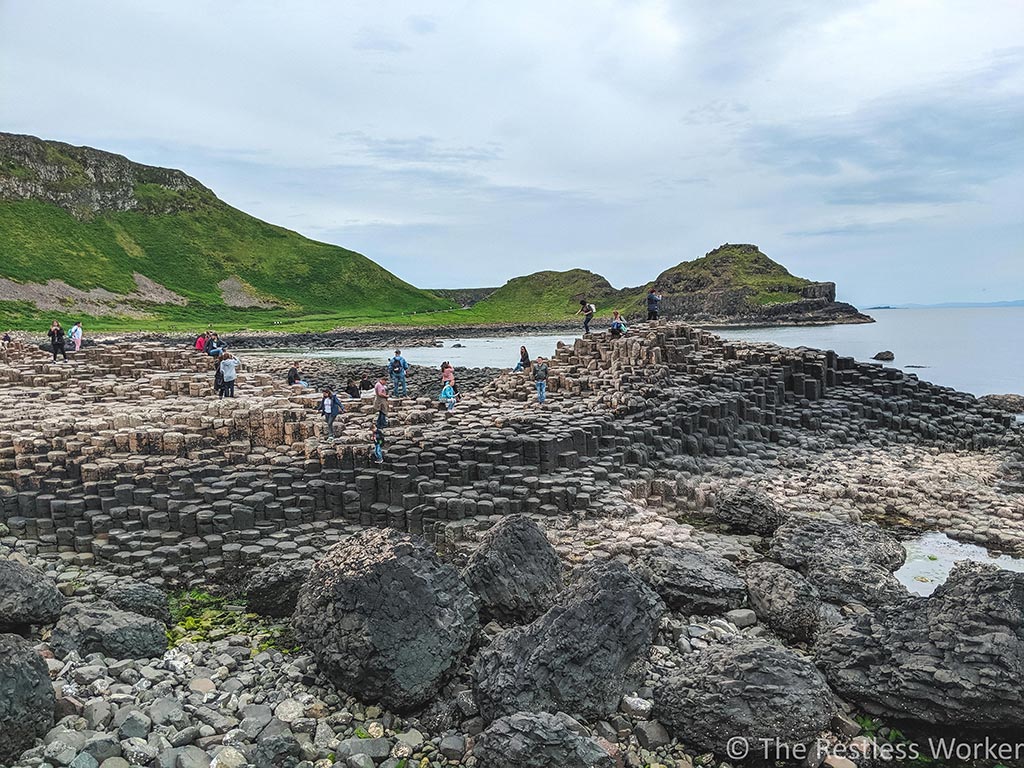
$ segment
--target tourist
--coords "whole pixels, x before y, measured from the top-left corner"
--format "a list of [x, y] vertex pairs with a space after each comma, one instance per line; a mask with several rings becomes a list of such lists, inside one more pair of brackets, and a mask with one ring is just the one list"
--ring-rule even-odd
[[211, 356], [218, 357], [224, 354], [226, 345], [221, 341], [218, 334], [215, 332], [210, 335], [205, 345], [204, 351]]
[[372, 443], [372, 452], [374, 463], [379, 464], [383, 464], [384, 460], [383, 452], [384, 440], [384, 431], [375, 425], [372, 426], [370, 435]]
[[74, 324], [70, 332], [70, 337], [74, 345], [74, 352], [79, 352], [80, 350], [83, 338], [83, 330], [82, 323], [79, 321]]
[[220, 366], [220, 361], [215, 359], [213, 365], [215, 373], [214, 382], [215, 395], [222, 396], [224, 385], [224, 381], [223, 372]]
[[514, 372], [527, 371], [531, 368], [532, 362], [526, 347], [521, 345], [520, 350], [520, 359], [513, 371]]
[[298, 368], [299, 363], [296, 360], [288, 371], [286, 376], [287, 384], [290, 386], [300, 385], [304, 387], [309, 387], [306, 381], [302, 379], [302, 375]]
[[68, 360], [65, 348], [65, 334], [59, 322], [54, 320], [48, 333], [50, 340], [50, 345], [53, 356], [53, 362], [57, 362], [57, 353], [61, 354], [65, 362]]
[[193, 346], [196, 351], [201, 352], [205, 352], [205, 347], [209, 336], [209, 332], [204, 332], [199, 334], [196, 338]]
[[456, 399], [459, 399], [460, 395], [458, 386], [456, 382], [454, 368], [449, 361], [444, 361], [441, 365], [441, 379], [442, 389], [446, 384], [450, 385], [455, 395]]
[[617, 310], [613, 312], [610, 328], [610, 334], [612, 338], [618, 339], [628, 331], [627, 326], [619, 311]]
[[366, 392], [370, 391], [374, 389], [374, 384], [369, 378], [368, 374], [363, 374], [360, 383], [359, 387], [361, 391]]
[[331, 442], [335, 439], [333, 425], [338, 415], [344, 411], [344, 407], [340, 400], [330, 387], [326, 387], [323, 391], [322, 398], [317, 411], [323, 414], [327, 425], [328, 441]]
[[5, 332], [0, 340], [0, 350], [6, 351], [10, 345], [13, 341], [10, 332]]
[[376, 426], [380, 431], [385, 429], [390, 425], [389, 420], [387, 414], [382, 411], [378, 411], [376, 419]]
[[456, 394], [451, 383], [446, 383], [441, 390], [439, 397], [439, 401], [445, 404], [448, 412], [453, 412], [457, 401]]
[[355, 380], [349, 380], [348, 384], [345, 391], [350, 398], [357, 399], [361, 398], [361, 391], [359, 386]]
[[546, 400], [547, 384], [549, 368], [548, 364], [542, 356], [538, 356], [532, 367], [533, 375], [539, 404], [543, 404]]
[[385, 377], [381, 376], [374, 388], [374, 407], [381, 412], [388, 413], [389, 409], [389, 402], [387, 385], [387, 381]]
[[223, 352], [220, 357], [219, 367], [223, 375], [223, 385], [221, 391], [220, 396], [233, 398], [237, 371], [240, 364], [237, 358], [228, 352]]
[[590, 324], [596, 312], [596, 306], [585, 299], [580, 301], [580, 308], [576, 314], [582, 314], [584, 319], [583, 324], [584, 333], [586, 334], [590, 332]]
[[408, 393], [406, 381], [407, 372], [409, 365], [405, 358], [402, 356], [401, 351], [396, 349], [394, 357], [390, 359], [388, 364], [392, 385], [393, 391], [396, 397], [406, 396]]
[[663, 297], [656, 292], [656, 288], [652, 286], [648, 292], [647, 297], [647, 321], [656, 321], [659, 319], [660, 305]]

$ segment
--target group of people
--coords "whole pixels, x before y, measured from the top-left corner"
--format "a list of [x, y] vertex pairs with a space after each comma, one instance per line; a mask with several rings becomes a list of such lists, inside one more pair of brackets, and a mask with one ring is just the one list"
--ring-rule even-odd
[[[660, 305], [664, 297], [658, 292], [656, 287], [651, 287], [646, 296], [647, 321], [657, 321], [660, 317]], [[584, 334], [590, 333], [590, 325], [597, 310], [595, 304], [585, 298], [579, 301], [580, 307], [576, 314], [583, 316], [583, 328]], [[628, 332], [628, 327], [619, 310], [614, 310], [612, 316], [609, 331], [613, 338], [619, 338]]]
[[531, 358], [526, 346], [520, 346], [520, 358], [512, 372], [524, 372], [532, 375], [537, 393], [538, 403], [542, 404], [546, 401], [548, 374], [549, 376], [549, 364], [543, 356], [538, 356], [535, 360]]
[[198, 335], [193, 344], [194, 349], [201, 354], [205, 354], [213, 358], [214, 378], [214, 392], [221, 398], [233, 398], [235, 394], [235, 386], [240, 365], [239, 359], [227, 351], [227, 345], [222, 341], [217, 333], [212, 331], [207, 331]]
[[58, 321], [54, 319], [48, 332], [51, 350], [53, 357], [53, 362], [57, 362], [57, 355], [61, 355], [63, 361], [68, 362], [67, 352], [69, 345], [75, 353], [80, 352], [83, 336], [82, 322], [76, 322], [67, 333]]
[[217, 332], [207, 331], [201, 334], [195, 339], [194, 348], [199, 352], [205, 353], [216, 358], [226, 351], [226, 345], [220, 338]]

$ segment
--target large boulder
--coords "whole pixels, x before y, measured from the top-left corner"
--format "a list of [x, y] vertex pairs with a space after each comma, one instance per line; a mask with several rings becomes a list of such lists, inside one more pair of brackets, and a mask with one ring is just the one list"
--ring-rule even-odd
[[167, 639], [165, 626], [155, 619], [135, 613], [121, 610], [111, 603], [103, 601], [91, 603], [71, 603], [65, 607], [52, 633], [50, 644], [55, 654], [61, 659], [73, 651], [85, 656], [91, 653], [100, 653], [105, 656], [120, 659], [160, 658], [167, 649]]
[[0, 765], [13, 764], [21, 753], [32, 746], [35, 739], [44, 735], [54, 724], [55, 696], [44, 659], [24, 639], [12, 634], [0, 634]]
[[167, 594], [156, 586], [143, 582], [131, 580], [119, 580], [106, 590], [103, 595], [103, 599], [123, 610], [152, 618], [166, 625], [171, 625], [171, 617], [168, 598]]
[[761, 536], [770, 536], [788, 519], [788, 514], [778, 507], [772, 499], [765, 494], [748, 486], [726, 487], [719, 492], [712, 515], [716, 521], [726, 524], [735, 532], [755, 534]]
[[803, 576], [799, 573], [773, 562], [758, 562], [747, 567], [745, 575], [751, 606], [761, 620], [782, 637], [800, 643], [811, 643], [817, 634], [823, 618], [822, 600], [816, 588]]
[[870, 711], [895, 718], [976, 728], [1017, 727], [1024, 725], [1024, 574], [1000, 570], [990, 564], [958, 562], [947, 580], [929, 597], [913, 597], [860, 615], [820, 636], [815, 649], [817, 661], [838, 694]]
[[664, 606], [657, 594], [621, 563], [611, 562], [591, 568], [542, 616], [528, 626], [510, 629], [498, 635], [480, 654], [475, 665], [474, 697], [486, 722], [522, 711], [562, 711], [587, 717], [600, 717], [613, 712], [630, 683], [630, 666], [647, 656]]
[[530, 622], [551, 607], [562, 588], [562, 565], [558, 556], [541, 528], [531, 519], [523, 515], [512, 515], [505, 518], [484, 534], [480, 545], [471, 558], [463, 573], [464, 580], [478, 597], [483, 620], [495, 619], [505, 624], [517, 624]]
[[309, 561], [278, 561], [254, 573], [248, 583], [246, 590], [246, 600], [249, 610], [261, 615], [278, 618], [291, 617], [297, 603], [300, 590], [308, 577], [313, 564]]
[[636, 568], [636, 572], [661, 596], [670, 609], [688, 614], [716, 615], [742, 606], [746, 598], [746, 586], [737, 568], [729, 561], [715, 554], [697, 549], [670, 547], [662, 547], [646, 557]]
[[23, 633], [32, 625], [48, 624], [57, 620], [64, 602], [64, 598], [57, 589], [53, 581], [37, 569], [10, 559], [0, 559], [0, 632], [16, 632]]
[[888, 568], [871, 562], [851, 563], [831, 562], [833, 563], [813, 565], [807, 572], [808, 579], [814, 584], [821, 598], [827, 602], [840, 606], [852, 604], [874, 607], [896, 603], [908, 598], [911, 594]]
[[675, 674], [664, 679], [655, 689], [655, 715], [682, 739], [701, 749], [724, 755], [731, 737], [741, 736], [753, 745], [769, 740], [789, 744], [808, 744], [829, 726], [836, 710], [833, 696], [824, 678], [811, 661], [793, 651], [758, 640], [745, 638], [732, 643], [713, 645], [699, 653], [683, 656]]
[[768, 556], [784, 566], [805, 572], [817, 566], [831, 567], [843, 563], [872, 563], [890, 571], [898, 570], [905, 563], [906, 551], [901, 543], [876, 525], [847, 522], [841, 523], [806, 517], [791, 518], [776, 531], [771, 541]]
[[369, 701], [378, 701], [402, 713], [423, 705], [436, 693], [445, 677], [456, 668], [479, 625], [476, 600], [455, 569], [440, 561], [424, 539], [388, 529], [363, 531], [331, 548], [313, 567], [299, 597], [292, 623], [303, 646], [313, 655], [322, 671], [341, 689]]
[[520, 712], [496, 720], [476, 738], [473, 753], [480, 766], [500, 766], [508, 768], [614, 768], [615, 762], [596, 740], [578, 734], [563, 718], [547, 713]]

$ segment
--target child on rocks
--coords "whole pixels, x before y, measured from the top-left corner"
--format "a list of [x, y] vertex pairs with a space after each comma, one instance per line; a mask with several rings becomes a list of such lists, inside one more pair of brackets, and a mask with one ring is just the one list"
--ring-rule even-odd
[[372, 452], [374, 464], [383, 464], [384, 460], [383, 452], [384, 440], [384, 430], [375, 424], [371, 428], [370, 436], [372, 443]]

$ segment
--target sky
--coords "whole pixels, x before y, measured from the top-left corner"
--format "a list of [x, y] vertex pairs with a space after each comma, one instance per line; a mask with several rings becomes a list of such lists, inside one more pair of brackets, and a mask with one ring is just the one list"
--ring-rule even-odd
[[700, 256], [723, 243], [754, 243], [796, 275], [837, 282], [839, 298], [862, 305], [1024, 299], [1024, 4], [1018, 0], [774, 0], [770, 3], [727, 3], [698, 0], [520, 0], [515, 3], [302, 0], [177, 0], [161, 3], [132, 0], [0, 0], [0, 130], [95, 146], [147, 164], [181, 168], [246, 213], [358, 251], [420, 287], [493, 287], [514, 276], [545, 269], [590, 268], [619, 287], [643, 284], [671, 265]]

